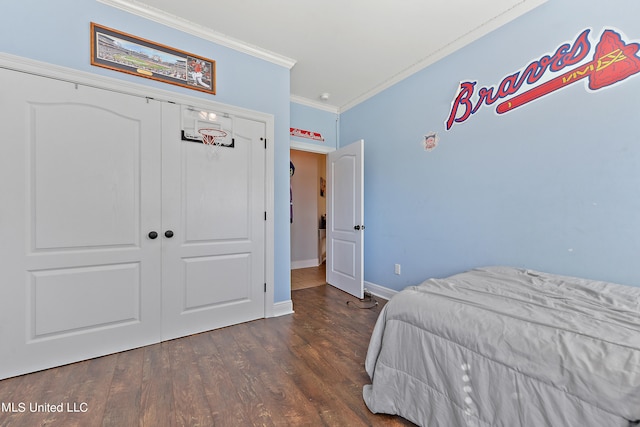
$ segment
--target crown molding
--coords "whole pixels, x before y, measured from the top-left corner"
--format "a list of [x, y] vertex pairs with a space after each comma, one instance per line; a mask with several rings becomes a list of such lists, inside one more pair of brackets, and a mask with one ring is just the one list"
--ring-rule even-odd
[[296, 95], [291, 95], [290, 100], [291, 102], [303, 105], [317, 109], [325, 111], [336, 114], [340, 114], [340, 108], [336, 106], [327, 104], [323, 102], [312, 100], [311, 99]]
[[275, 64], [291, 69], [297, 61], [288, 57], [251, 45], [242, 41], [214, 31], [199, 24], [194, 23], [163, 11], [141, 3], [135, 0], [95, 0], [98, 2], [127, 12], [178, 30], [215, 43]]
[[439, 50], [432, 53], [420, 61], [402, 71], [386, 81], [339, 107], [339, 111], [342, 113], [352, 108], [405, 79], [464, 47], [513, 20], [527, 13], [548, 1], [549, 0], [522, 0], [509, 9], [498, 15], [480, 24], [476, 27], [470, 30]]

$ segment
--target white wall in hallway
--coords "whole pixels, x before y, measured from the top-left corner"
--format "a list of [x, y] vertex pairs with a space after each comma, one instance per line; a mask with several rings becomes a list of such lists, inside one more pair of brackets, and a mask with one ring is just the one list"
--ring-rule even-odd
[[303, 268], [318, 265], [318, 231], [320, 216], [326, 211], [326, 203], [325, 198], [320, 196], [320, 178], [325, 176], [326, 155], [296, 150], [291, 150], [291, 160], [295, 167], [295, 173], [291, 180], [291, 185], [293, 196], [293, 223], [291, 223], [291, 262], [292, 268]]

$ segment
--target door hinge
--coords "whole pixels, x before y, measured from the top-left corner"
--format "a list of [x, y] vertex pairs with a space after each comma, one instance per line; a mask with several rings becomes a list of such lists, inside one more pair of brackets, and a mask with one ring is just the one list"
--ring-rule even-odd
[[268, 284], [264, 283], [264, 291], [266, 294], [267, 290], [267, 285]]
[[265, 210], [264, 215], [264, 219], [266, 222], [267, 218], [267, 213]]

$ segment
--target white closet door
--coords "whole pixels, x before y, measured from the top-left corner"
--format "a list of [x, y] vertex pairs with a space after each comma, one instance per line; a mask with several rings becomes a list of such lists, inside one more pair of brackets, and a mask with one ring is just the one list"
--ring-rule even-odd
[[159, 252], [162, 238], [150, 239], [147, 234], [155, 230], [160, 236], [160, 168], [161, 114], [160, 105], [154, 101], [2, 69], [0, 73], [0, 198], [2, 202], [0, 218], [0, 263], [2, 296], [0, 302], [0, 378], [12, 376], [160, 341], [161, 272]]
[[[163, 339], [169, 339], [264, 317], [265, 249], [265, 150], [264, 145], [265, 123], [237, 117], [226, 118], [224, 128], [234, 139], [234, 147], [219, 147], [214, 155], [206, 145], [180, 140], [180, 109], [179, 105], [165, 104], [163, 108], [163, 276]], [[170, 230], [172, 237], [164, 236]]]

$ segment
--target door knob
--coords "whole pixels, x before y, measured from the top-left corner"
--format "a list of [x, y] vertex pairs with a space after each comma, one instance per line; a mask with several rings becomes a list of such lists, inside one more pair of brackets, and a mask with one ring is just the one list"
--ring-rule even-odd
[[361, 226], [360, 228], [360, 225], [357, 225], [355, 226], [354, 227], [355, 230], [360, 230]]
[[158, 237], [158, 233], [154, 231], [152, 231], [148, 233], [148, 234], [149, 239], [153, 239], [152, 240], [157, 238]]
[[165, 237], [168, 238], [170, 238], [174, 236], [174, 232], [171, 230], [167, 230], [165, 233]]

